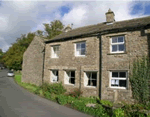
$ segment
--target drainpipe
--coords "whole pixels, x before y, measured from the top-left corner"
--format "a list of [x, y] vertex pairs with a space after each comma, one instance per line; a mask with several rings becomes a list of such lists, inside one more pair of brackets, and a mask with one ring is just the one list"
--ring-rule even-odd
[[98, 34], [99, 42], [99, 54], [100, 52], [99, 56], [100, 54], [99, 61], [99, 97], [101, 100], [101, 94], [102, 90], [101, 92], [102, 86], [102, 80], [101, 82], [102, 78], [102, 45], [101, 34]]
[[42, 77], [42, 85], [44, 82], [44, 70], [45, 58], [45, 48], [44, 46], [43, 55], [43, 64]]
[[81, 71], [82, 73], [81, 68], [83, 66], [80, 66], [80, 76], [79, 87], [80, 92], [81, 90]]

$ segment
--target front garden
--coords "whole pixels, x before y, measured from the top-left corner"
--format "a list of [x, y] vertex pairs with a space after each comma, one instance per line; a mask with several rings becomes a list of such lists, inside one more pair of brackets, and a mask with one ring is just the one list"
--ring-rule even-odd
[[[85, 113], [96, 117], [150, 117], [148, 110], [150, 110], [150, 104], [145, 105], [147, 104], [138, 103], [133, 105], [131, 104], [127, 104], [123, 102], [122, 103], [116, 104], [106, 100], [101, 100], [97, 97], [83, 97], [81, 96], [82, 92], [78, 89], [76, 89], [69, 93], [66, 93], [66, 89], [63, 87], [61, 83], [57, 83], [51, 84], [44, 83], [43, 85], [39, 87], [35, 85], [21, 82], [21, 74], [16, 74], [14, 79], [18, 84], [31, 92], [32, 92], [44, 98], [46, 98], [50, 100], [60, 104], [74, 109]], [[115, 106], [117, 105], [117, 107]]]

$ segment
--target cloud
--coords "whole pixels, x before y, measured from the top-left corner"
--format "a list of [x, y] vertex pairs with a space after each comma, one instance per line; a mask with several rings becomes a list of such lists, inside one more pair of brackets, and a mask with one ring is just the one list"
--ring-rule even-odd
[[[66, 25], [73, 23], [73, 28], [81, 27], [82, 26], [100, 23], [106, 21], [105, 17], [105, 13], [107, 12], [110, 7], [114, 12], [116, 21], [125, 20], [145, 15], [144, 14], [145, 8], [150, 2], [145, 2], [123, 1], [92, 1], [94, 2], [88, 1], [77, 2], [75, 1], [64, 1], [66, 2], [60, 1], [55, 2], [49, 1], [25, 1], [21, 0], [17, 1], [13, 1], [1, 1], [0, 8], [0, 48], [4, 49], [3, 50], [3, 51], [7, 51], [12, 42], [13, 44], [17, 38], [21, 36], [21, 34], [25, 34], [32, 31], [40, 30], [44, 30], [43, 22], [44, 23], [49, 23], [54, 20], [58, 19], [60, 20]], [[136, 14], [131, 14], [131, 11], [135, 10], [134, 6], [138, 4], [142, 4], [142, 10], [140, 13], [138, 10]], [[60, 11], [62, 7], [68, 8], [67, 12], [61, 11]]]

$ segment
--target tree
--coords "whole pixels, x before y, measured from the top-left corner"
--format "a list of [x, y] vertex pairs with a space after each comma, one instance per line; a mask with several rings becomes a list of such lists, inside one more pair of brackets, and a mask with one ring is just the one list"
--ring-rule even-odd
[[16, 42], [17, 43], [12, 44], [12, 45], [4, 55], [2, 59], [5, 64], [9, 69], [20, 70], [22, 69], [23, 55], [23, 54], [26, 50], [29, 45], [33, 39], [35, 35], [35, 33], [28, 33], [27, 36], [21, 36], [20, 40], [19, 37]]
[[0, 55], [4, 54], [3, 53], [2, 49], [0, 49]]
[[38, 36], [43, 36], [43, 32], [45, 31], [37, 30], [36, 32]]
[[48, 35], [47, 38], [51, 39], [52, 38], [56, 36], [57, 35], [61, 34], [62, 32], [62, 28], [63, 30], [64, 26], [61, 21], [57, 20], [52, 21], [50, 24], [48, 24], [44, 23], [46, 24], [42, 24], [45, 26], [45, 30]]

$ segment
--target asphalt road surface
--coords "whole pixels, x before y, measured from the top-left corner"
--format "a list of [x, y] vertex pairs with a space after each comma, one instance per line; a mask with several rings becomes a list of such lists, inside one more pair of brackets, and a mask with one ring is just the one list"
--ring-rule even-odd
[[56, 103], [43, 98], [29, 92], [21, 87], [15, 83], [12, 77], [7, 77], [7, 71], [9, 70], [4, 70], [0, 71], [0, 117], [90, 117], [90, 116], [77, 111], [60, 105]]

